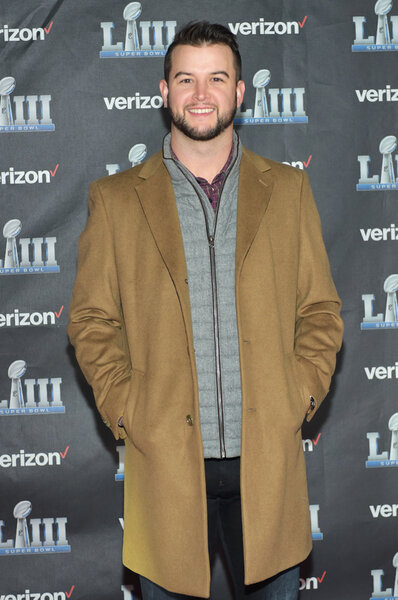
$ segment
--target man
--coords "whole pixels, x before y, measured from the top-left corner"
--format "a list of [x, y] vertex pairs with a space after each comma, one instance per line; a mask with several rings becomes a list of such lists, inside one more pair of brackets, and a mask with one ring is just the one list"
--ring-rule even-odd
[[343, 329], [339, 314], [340, 302], [332, 281], [318, 216], [305, 173], [266, 159], [245, 150], [233, 130], [233, 116], [243, 100], [244, 84], [240, 79], [240, 56], [234, 36], [225, 27], [202, 22], [185, 26], [168, 49], [160, 92], [171, 117], [171, 130], [160, 151], [142, 165], [91, 184], [90, 217], [80, 240], [78, 272], [70, 312], [69, 334], [84, 374], [92, 387], [100, 414], [116, 438], [125, 438], [125, 527], [123, 557], [125, 565], [140, 575], [144, 599], [210, 596], [210, 560], [219, 538], [224, 546], [238, 598], [290, 600], [298, 598], [298, 565], [311, 551], [311, 536], [301, 429], [303, 418], [311, 419], [328, 390]]

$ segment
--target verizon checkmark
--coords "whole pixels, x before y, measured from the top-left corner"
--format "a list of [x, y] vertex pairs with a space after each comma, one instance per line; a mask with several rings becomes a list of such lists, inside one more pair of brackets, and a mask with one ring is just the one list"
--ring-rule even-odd
[[56, 314], [57, 319], [59, 319], [63, 311], [64, 307], [64, 305], [62, 305], [57, 313], [57, 311], [54, 311], [55, 316]]
[[72, 594], [75, 587], [75, 585], [72, 585], [72, 586], [69, 591], [70, 592], [65, 591], [65, 596], [66, 594], [67, 598], [70, 598]]
[[326, 570], [325, 570], [322, 575], [321, 577], [317, 577], [318, 582], [321, 583], [322, 583], [324, 579], [326, 574]]
[[65, 458], [68, 452], [70, 447], [69, 448], [69, 444], [65, 449], [64, 452], [60, 452], [60, 454], [62, 458], [62, 459], [66, 459]]
[[298, 22], [301, 29], [302, 27], [303, 29], [303, 27], [306, 22], [308, 17], [307, 18], [307, 14], [300, 23], [300, 21]]
[[54, 170], [51, 170], [50, 168], [50, 173], [52, 177], [54, 177], [59, 167], [59, 163], [57, 163], [56, 168], [55, 166]]
[[321, 436], [321, 433], [318, 433], [318, 436], [316, 437], [317, 438], [312, 440], [314, 445], [316, 446], [318, 443]]
[[306, 160], [308, 161], [303, 161], [303, 163], [305, 167], [306, 168], [307, 168], [312, 159], [312, 155], [309, 155], [308, 159]]
[[44, 27], [44, 29], [47, 35], [49, 34], [53, 25], [53, 21], [51, 21], [49, 25], [46, 27]]

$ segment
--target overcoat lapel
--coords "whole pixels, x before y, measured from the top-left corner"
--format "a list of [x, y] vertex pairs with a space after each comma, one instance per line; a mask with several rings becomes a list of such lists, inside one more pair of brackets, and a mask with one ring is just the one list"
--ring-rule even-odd
[[142, 180], [136, 187], [137, 192], [140, 202], [156, 244], [173, 281], [182, 306], [188, 337], [192, 343], [191, 318], [189, 292], [187, 281], [187, 270], [183, 242], [176, 203], [170, 178], [162, 160], [161, 153], [157, 152], [144, 166], [140, 173]]
[[[180, 299], [186, 325], [188, 338], [193, 343], [192, 335], [189, 291], [187, 283], [187, 270], [183, 242], [176, 203], [172, 186], [167, 170], [163, 164], [161, 152], [159, 152], [145, 163], [140, 173], [142, 181], [135, 187], [143, 210], [159, 251], [168, 269]], [[238, 277], [246, 255], [255, 237], [270, 200], [273, 186], [273, 180], [270, 174], [270, 166], [263, 160], [257, 164], [252, 159], [251, 153], [243, 149], [239, 180], [237, 229], [236, 248], [236, 277]]]
[[266, 161], [262, 161], [257, 167], [251, 159], [247, 151], [243, 148], [239, 180], [237, 225], [236, 252], [236, 277], [238, 278], [243, 263], [249, 249], [252, 244], [269, 203], [273, 187], [273, 180], [270, 174], [270, 166], [267, 165]]

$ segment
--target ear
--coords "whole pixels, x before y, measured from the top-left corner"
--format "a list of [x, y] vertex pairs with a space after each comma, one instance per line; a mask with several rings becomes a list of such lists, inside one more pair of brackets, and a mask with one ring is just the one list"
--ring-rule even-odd
[[242, 104], [245, 91], [245, 86], [244, 81], [240, 80], [237, 82], [236, 91], [237, 107], [239, 108]]
[[168, 91], [168, 85], [165, 79], [162, 79], [159, 84], [159, 87], [162, 99], [163, 99], [164, 106], [167, 107]]

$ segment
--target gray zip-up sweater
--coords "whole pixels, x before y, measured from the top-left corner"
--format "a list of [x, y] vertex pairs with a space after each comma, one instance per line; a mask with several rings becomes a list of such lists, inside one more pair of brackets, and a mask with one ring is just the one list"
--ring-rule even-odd
[[241, 151], [238, 135], [234, 134], [234, 151], [215, 214], [210, 202], [190, 171], [181, 163], [171, 156], [170, 134], [164, 139], [163, 150], [164, 162], [170, 174], [175, 195], [180, 222], [187, 266], [199, 394], [199, 402], [202, 438], [205, 458], [218, 458], [240, 456], [241, 432], [241, 390], [239, 348], [235, 300], [235, 256], [238, 186]]

